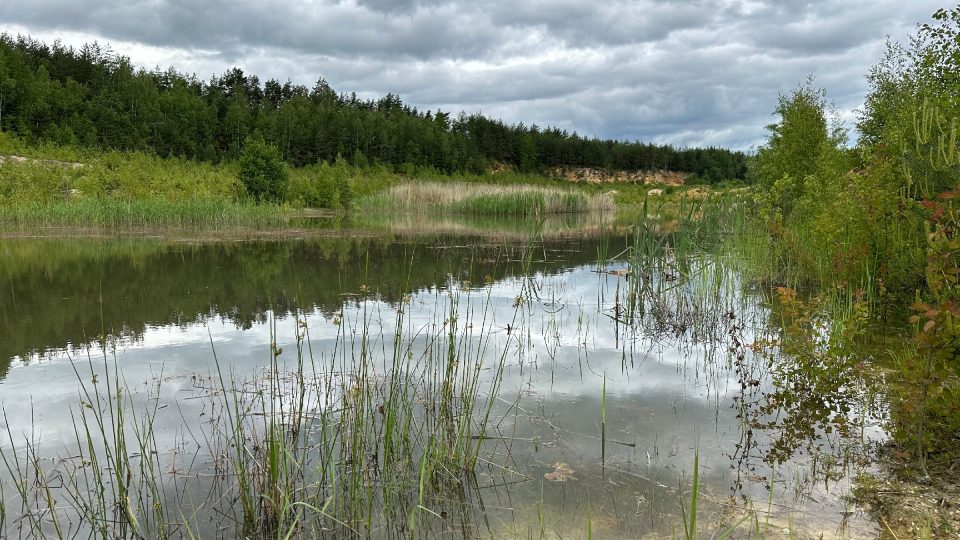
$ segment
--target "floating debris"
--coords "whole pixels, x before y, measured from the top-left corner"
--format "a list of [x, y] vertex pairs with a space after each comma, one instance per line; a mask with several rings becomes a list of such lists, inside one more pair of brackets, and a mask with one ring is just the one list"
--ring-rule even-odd
[[561, 462], [558, 462], [553, 465], [554, 470], [544, 474], [544, 478], [550, 481], [557, 482], [564, 482], [568, 480], [573, 480], [577, 479], [573, 475], [574, 470], [566, 464]]

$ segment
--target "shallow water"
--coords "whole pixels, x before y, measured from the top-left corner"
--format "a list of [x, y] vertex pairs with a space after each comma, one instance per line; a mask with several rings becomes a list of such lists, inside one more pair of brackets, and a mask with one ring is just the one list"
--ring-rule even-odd
[[[476, 475], [456, 500], [433, 499], [420, 532], [449, 536], [531, 536], [620, 538], [683, 536], [684, 506], [689, 504], [695, 452], [701, 468], [700, 532], [707, 538], [739, 523], [735, 536], [748, 536], [761, 527], [766, 537], [876, 537], [876, 523], [845, 499], [859, 464], [842, 440], [822, 432], [796, 446], [824, 445], [817, 461], [798, 451], [773, 469], [763, 458], [772, 433], [754, 432], [751, 446], [742, 446], [746, 433], [733, 398], [743, 395], [730, 337], [749, 343], [768, 325], [770, 310], [709, 252], [698, 259], [700, 277], [682, 287], [716, 289], [725, 309], [695, 314], [693, 327], [673, 320], [668, 305], [627, 322], [622, 312], [628, 289], [621, 262], [599, 260], [622, 252], [630, 243], [627, 231], [591, 231], [585, 235], [501, 239], [414, 233], [260, 241], [178, 242], [108, 239], [2, 239], [0, 245], [0, 394], [10, 436], [0, 437], [0, 450], [9, 457], [33, 441], [53, 471], [67, 460], [76, 438], [76, 417], [69, 414], [81, 406], [78, 379], [90, 379], [89, 357], [97, 374], [115, 361], [135, 403], [159, 407], [155, 426], [163, 467], [170, 474], [196, 466], [198, 435], [211, 413], [208, 383], [215, 373], [214, 354], [234, 377], [254, 380], [270, 367], [272, 343], [285, 350], [277, 361], [294, 363], [299, 320], [305, 321], [313, 358], [330, 358], [343, 337], [369, 331], [375, 377], [383, 377], [395, 337], [396, 309], [404, 308], [404, 327], [426, 351], [425, 336], [443, 325], [453, 309], [477, 328], [465, 338], [481, 360], [481, 395], [488, 392], [501, 353], [505, 364]], [[761, 394], [771, 383], [759, 361], [749, 367], [759, 382], [748, 391]], [[209, 536], [227, 534], [212, 516], [200, 525]], [[865, 422], [862, 441], [883, 439], [882, 431]], [[8, 535], [26, 535], [12, 516], [6, 518]], [[186, 491], [202, 496], [197, 485], [167, 496], [182, 502]], [[392, 528], [372, 528], [373, 537], [398, 534]], [[741, 326], [732, 329], [728, 311]], [[835, 456], [827, 468], [822, 456]]]

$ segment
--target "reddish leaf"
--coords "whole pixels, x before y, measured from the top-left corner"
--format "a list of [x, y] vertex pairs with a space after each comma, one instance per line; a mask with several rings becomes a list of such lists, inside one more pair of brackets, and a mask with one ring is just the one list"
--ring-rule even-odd
[[934, 222], [939, 222], [946, 210], [942, 207], [938, 206], [934, 212], [929, 219]]

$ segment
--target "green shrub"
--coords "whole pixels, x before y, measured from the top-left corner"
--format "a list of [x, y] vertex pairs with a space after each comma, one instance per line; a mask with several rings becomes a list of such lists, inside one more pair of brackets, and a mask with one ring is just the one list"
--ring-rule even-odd
[[318, 165], [295, 170], [291, 177], [290, 186], [287, 195], [287, 199], [294, 204], [302, 207], [331, 209], [338, 207], [338, 199], [333, 171], [331, 166], [324, 161]]
[[323, 171], [314, 178], [314, 188], [313, 192], [314, 196], [310, 206], [318, 208], [333, 209], [339, 207], [336, 179], [329, 171]]
[[250, 196], [259, 202], [279, 202], [284, 198], [289, 184], [289, 175], [279, 150], [275, 147], [257, 139], [247, 139], [240, 161], [240, 170], [238, 175]]
[[925, 272], [927, 291], [911, 307], [914, 313], [910, 320], [916, 325], [916, 351], [901, 368], [899, 374], [907, 389], [895, 395], [895, 402], [891, 412], [895, 421], [894, 437], [923, 461], [931, 454], [946, 453], [950, 459], [955, 458], [957, 438], [960, 434], [960, 269], [960, 205], [956, 204], [960, 197], [960, 185], [953, 190], [940, 193], [934, 199], [923, 201], [928, 212], [926, 262]]

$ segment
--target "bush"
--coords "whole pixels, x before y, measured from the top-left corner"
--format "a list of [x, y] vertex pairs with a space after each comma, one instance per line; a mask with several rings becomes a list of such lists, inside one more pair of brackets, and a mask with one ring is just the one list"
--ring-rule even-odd
[[286, 198], [296, 206], [314, 208], [334, 209], [342, 207], [347, 208], [351, 203], [353, 196], [353, 190], [348, 178], [351, 172], [348, 165], [342, 164], [331, 165], [325, 161], [319, 164], [297, 169], [292, 172], [290, 187]]
[[271, 201], [278, 202], [284, 198], [289, 182], [289, 176], [279, 150], [275, 147], [257, 139], [247, 139], [240, 161], [240, 170], [238, 175], [249, 195], [259, 202]]

